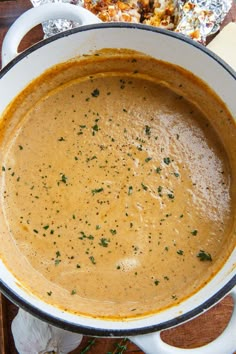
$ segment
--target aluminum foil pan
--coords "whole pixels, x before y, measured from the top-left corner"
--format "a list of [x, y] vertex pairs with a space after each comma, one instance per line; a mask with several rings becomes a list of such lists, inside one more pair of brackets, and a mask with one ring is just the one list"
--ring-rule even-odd
[[[185, 0], [31, 0], [33, 6], [39, 6], [46, 3], [53, 2], [62, 2], [74, 4], [76, 6], [82, 6], [97, 15], [104, 22], [120, 21], [142, 23], [154, 26], [165, 28], [169, 30], [181, 33], [203, 44], [206, 43], [207, 37], [217, 32], [226, 15], [229, 11], [232, 5], [232, 0], [193, 0], [189, 1]], [[73, 22], [59, 19], [60, 20], [48, 21], [42, 25], [46, 38], [52, 35], [65, 30], [73, 28], [79, 25]]]

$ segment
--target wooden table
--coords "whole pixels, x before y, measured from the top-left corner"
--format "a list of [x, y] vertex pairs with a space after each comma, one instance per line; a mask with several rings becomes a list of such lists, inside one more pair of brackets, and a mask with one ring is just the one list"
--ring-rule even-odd
[[[217, 337], [223, 330], [229, 321], [233, 307], [232, 297], [228, 296], [206, 313], [187, 323], [173, 329], [167, 330], [162, 332], [162, 338], [168, 343], [183, 348], [193, 348], [208, 343]], [[133, 354], [142, 354], [143, 352], [127, 339], [96, 339], [84, 336], [82, 342], [77, 350], [73, 351], [73, 354], [105, 354], [109, 353], [116, 354], [126, 353]], [[2, 295], [0, 295], [0, 354], [17, 354], [14, 344], [10, 329], [11, 323], [17, 312], [17, 307]], [[32, 6], [30, 0], [4, 1], [0, 1], [0, 48], [3, 39], [11, 23], [22, 13]], [[19, 49], [22, 50], [34, 43], [42, 39], [43, 34], [41, 26], [38, 26], [26, 35], [21, 44]], [[227, 16], [223, 24], [224, 25], [229, 22], [236, 21], [236, 4], [235, 1], [230, 12]], [[1, 66], [1, 58], [0, 60], [0, 68]]]

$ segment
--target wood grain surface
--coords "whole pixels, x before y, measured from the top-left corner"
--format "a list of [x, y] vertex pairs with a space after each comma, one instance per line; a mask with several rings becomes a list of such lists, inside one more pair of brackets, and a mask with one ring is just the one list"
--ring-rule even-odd
[[[164, 341], [172, 345], [182, 348], [195, 348], [210, 342], [218, 336], [225, 328], [231, 316], [233, 307], [233, 302], [231, 297], [227, 296], [219, 303], [202, 315], [190, 321], [175, 328], [163, 331], [161, 335]], [[135, 345], [126, 339], [113, 339], [95, 338], [84, 336], [80, 346], [71, 353], [76, 354], [120, 354], [124, 353], [135, 354], [142, 354], [143, 352]], [[0, 354], [17, 354], [13, 338], [11, 332], [11, 325], [13, 318], [17, 315], [18, 308], [5, 297], [0, 294]], [[0, 48], [3, 39], [9, 27], [20, 14], [32, 7], [30, 0], [4, 1], [0, 1]], [[19, 50], [21, 51], [42, 39], [43, 35], [41, 26], [37, 26], [27, 34], [20, 45]], [[234, 1], [232, 8], [224, 21], [223, 26], [229, 22], [236, 21], [236, 4]], [[236, 328], [235, 333], [231, 333], [236, 337]], [[0, 68], [1, 66], [1, 58], [0, 60]]]

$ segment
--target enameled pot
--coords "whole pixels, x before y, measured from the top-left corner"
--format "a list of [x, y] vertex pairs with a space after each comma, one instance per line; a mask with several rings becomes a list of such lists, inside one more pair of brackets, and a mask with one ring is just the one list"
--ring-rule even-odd
[[[0, 114], [12, 100], [27, 84], [40, 75], [47, 69], [58, 63], [66, 61], [76, 56], [90, 53], [103, 48], [127, 48], [145, 53], [155, 58], [178, 65], [190, 71], [207, 83], [223, 100], [236, 120], [236, 72], [219, 58], [203, 46], [182, 35], [145, 25], [122, 23], [100, 23], [99, 19], [84, 9], [77, 6], [66, 4], [47, 4], [30, 10], [19, 18], [13, 25], [4, 39], [2, 59], [4, 67], [0, 73]], [[236, 306], [236, 248], [232, 253], [223, 267], [206, 286], [180, 304], [148, 317], [126, 321], [118, 320], [110, 321], [88, 318], [67, 313], [55, 307], [51, 306], [32, 296], [23, 289], [8, 269], [0, 262], [0, 288], [3, 293], [19, 306], [41, 319], [64, 329], [88, 335], [110, 337], [128, 337], [147, 353], [152, 354], [160, 353], [165, 354], [190, 352], [208, 354], [232, 354], [236, 349], [235, 333], [236, 329], [236, 309], [234, 309], [231, 319], [226, 329], [216, 340], [205, 346], [189, 350], [171, 347], [162, 341], [160, 335], [161, 330], [180, 324], [204, 312], [230, 292]], [[44, 40], [18, 55], [17, 48], [20, 41], [27, 32], [36, 25], [47, 19], [66, 18], [77, 22], [82, 26], [59, 34]]]

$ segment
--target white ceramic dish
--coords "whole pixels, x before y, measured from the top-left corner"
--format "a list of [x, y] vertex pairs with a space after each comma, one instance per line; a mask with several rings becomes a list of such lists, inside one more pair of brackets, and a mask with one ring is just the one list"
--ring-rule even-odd
[[[43, 6], [30, 10], [17, 20], [6, 36], [3, 45], [2, 56], [4, 67], [0, 73], [0, 114], [16, 95], [31, 81], [53, 65], [66, 61], [78, 55], [86, 54], [104, 48], [127, 48], [143, 52], [154, 57], [180, 66], [192, 72], [207, 83], [220, 96], [236, 119], [236, 72], [218, 57], [204, 47], [181, 35], [144, 25], [121, 23], [100, 23], [96, 16], [81, 8], [66, 4], [52, 4]], [[145, 318], [126, 321], [109, 321], [82, 317], [67, 313], [47, 304], [25, 292], [8, 269], [0, 262], [0, 288], [5, 295], [18, 305], [36, 316], [57, 326], [72, 331], [95, 336], [124, 336], [128, 337], [147, 353], [152, 354], [160, 353], [164, 354], [189, 352], [207, 354], [232, 354], [236, 349], [235, 333], [236, 327], [236, 310], [234, 310], [229, 324], [225, 331], [213, 342], [203, 347], [190, 350], [175, 348], [164, 343], [161, 339], [159, 331], [177, 325], [194, 317], [205, 311], [230, 292], [236, 305], [236, 290], [233, 290], [236, 283], [236, 250], [234, 250], [225, 265], [207, 285], [187, 300], [178, 305], [161, 312]], [[17, 49], [19, 42], [30, 29], [39, 23], [52, 18], [65, 18], [75, 20], [81, 24], [79, 28], [67, 31], [45, 40], [35, 45], [19, 55]]]

